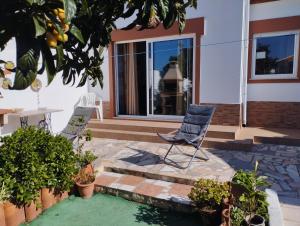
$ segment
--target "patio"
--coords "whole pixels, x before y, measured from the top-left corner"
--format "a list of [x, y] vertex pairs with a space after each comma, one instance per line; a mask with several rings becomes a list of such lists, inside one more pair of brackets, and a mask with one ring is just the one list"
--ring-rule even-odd
[[229, 181], [237, 169], [252, 169], [256, 160], [259, 160], [259, 170], [262, 174], [267, 176], [273, 190], [277, 192], [281, 203], [286, 225], [300, 225], [295, 213], [300, 210], [300, 178], [299, 174], [300, 160], [300, 147], [264, 144], [254, 145], [251, 151], [220, 150], [212, 149], [206, 149], [210, 160], [206, 162], [199, 159], [195, 159], [190, 169], [183, 170], [174, 166], [174, 162], [184, 165], [188, 162], [191, 149], [184, 147], [184, 152], [186, 156], [175, 151], [169, 156], [173, 161], [167, 165], [163, 163], [162, 158], [166, 152], [168, 145], [164, 144], [141, 142], [96, 138], [87, 144], [85, 148], [94, 150], [99, 159], [95, 164], [99, 171], [103, 170], [136, 175], [146, 177], [152, 179], [157, 179], [186, 184], [191, 184], [198, 178], [206, 178], [215, 179], [221, 181]]

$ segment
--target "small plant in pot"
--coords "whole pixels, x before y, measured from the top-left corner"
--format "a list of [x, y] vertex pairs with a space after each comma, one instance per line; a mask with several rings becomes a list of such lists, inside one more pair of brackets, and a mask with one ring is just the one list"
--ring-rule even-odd
[[79, 135], [77, 141], [77, 145], [76, 152], [79, 160], [78, 161], [80, 169], [86, 171], [87, 173], [91, 173], [95, 171], [94, 170], [92, 163], [97, 159], [97, 156], [94, 155], [92, 151], [88, 150], [89, 151], [84, 151], [83, 148], [86, 142], [88, 142], [92, 140], [92, 135], [90, 130], [87, 130]]
[[244, 214], [244, 220], [248, 225], [253, 226], [264, 226], [268, 220], [269, 217], [268, 212], [268, 204], [266, 200], [266, 193], [262, 189], [269, 185], [266, 180], [266, 176], [259, 176], [257, 172], [258, 168], [258, 162], [256, 162], [255, 167], [253, 171], [244, 171], [240, 170], [236, 173], [232, 179], [233, 183], [236, 183], [244, 188], [244, 191], [240, 197], [235, 201], [234, 205], [238, 207]]
[[76, 184], [81, 197], [85, 199], [91, 198], [93, 194], [94, 190], [95, 174], [95, 172], [87, 172], [83, 169], [81, 169], [76, 179]]
[[221, 216], [222, 202], [224, 198], [229, 198], [230, 194], [229, 189], [229, 183], [222, 183], [214, 180], [208, 179], [199, 179], [195, 184], [188, 196], [192, 200], [194, 204], [198, 209], [200, 213], [206, 215], [210, 216], [210, 225], [219, 225], [221, 222]]

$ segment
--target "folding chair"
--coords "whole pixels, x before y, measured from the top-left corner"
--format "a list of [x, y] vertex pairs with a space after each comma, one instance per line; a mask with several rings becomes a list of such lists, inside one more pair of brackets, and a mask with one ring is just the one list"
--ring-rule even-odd
[[208, 156], [201, 150], [201, 146], [206, 135], [214, 113], [215, 111], [215, 107], [206, 105], [190, 105], [188, 110], [183, 120], [183, 122], [179, 130], [172, 132], [172, 133], [176, 132], [174, 136], [164, 135], [157, 133], [160, 138], [169, 143], [171, 143], [171, 146], [164, 157], [165, 162], [168, 155], [173, 147], [174, 146], [180, 150], [176, 145], [180, 145], [185, 144], [193, 146], [196, 149], [191, 159], [186, 167], [180, 167], [183, 168], [189, 168], [197, 153], [199, 150], [203, 154], [204, 158], [203, 157], [199, 158], [205, 160], [205, 161], [209, 160]]

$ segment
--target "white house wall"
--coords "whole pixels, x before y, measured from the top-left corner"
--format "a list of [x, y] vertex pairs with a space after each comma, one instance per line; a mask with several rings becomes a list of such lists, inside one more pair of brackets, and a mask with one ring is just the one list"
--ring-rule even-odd
[[[205, 35], [202, 36], [201, 45], [201, 62], [196, 62], [196, 66], [200, 66], [201, 70], [200, 79], [200, 102], [205, 103], [223, 103], [228, 104], [239, 103], [241, 102], [240, 93], [240, 76], [241, 54], [242, 20], [242, 11], [243, 1], [239, 0], [198, 0], [198, 9], [189, 9], [187, 12], [187, 19], [192, 18], [205, 17]], [[109, 95], [108, 64], [107, 55], [105, 55], [106, 59], [102, 68], [104, 72], [104, 87], [102, 91], [98, 86], [96, 89], [91, 88], [89, 89], [95, 91], [102, 97], [104, 101], [109, 101]], [[117, 27], [120, 28], [126, 26], [131, 19], [125, 21], [120, 19], [117, 23]]]
[[[86, 86], [79, 88], [68, 86], [63, 86], [61, 74], [57, 74], [51, 84], [47, 87], [47, 75], [44, 73], [43, 75], [39, 75], [38, 78], [42, 81], [43, 87], [39, 92], [40, 98], [40, 107], [45, 107], [58, 109], [62, 109], [64, 112], [54, 113], [52, 115], [52, 122], [53, 132], [57, 133], [61, 131], [66, 125], [69, 119], [73, 112], [74, 106], [78, 101], [80, 96], [88, 91]], [[0, 99], [0, 108], [24, 108], [25, 110], [36, 109], [37, 107], [37, 93], [33, 92], [30, 87], [25, 90], [18, 91], [12, 90], [4, 90], [1, 88], [0, 90], [4, 98]], [[11, 60], [15, 62], [16, 58], [15, 46], [15, 42], [11, 40], [4, 51], [0, 52], [0, 59]], [[15, 118], [9, 117], [8, 120], [8, 124], [1, 128], [1, 135], [13, 132], [16, 128], [20, 126], [19, 120]], [[30, 119], [29, 123], [36, 123], [39, 119], [35, 117]], [[14, 79], [14, 75], [12, 74], [7, 76], [12, 79]]]
[[[298, 83], [293, 84], [287, 83], [278, 83], [274, 84], [268, 83], [262, 84], [248, 84], [248, 101], [270, 101], [293, 102], [300, 102], [300, 84]], [[300, 0], [281, 0], [277, 1], [251, 5], [250, 12], [250, 19], [251, 21], [268, 19], [285, 17], [296, 16], [300, 15]]]

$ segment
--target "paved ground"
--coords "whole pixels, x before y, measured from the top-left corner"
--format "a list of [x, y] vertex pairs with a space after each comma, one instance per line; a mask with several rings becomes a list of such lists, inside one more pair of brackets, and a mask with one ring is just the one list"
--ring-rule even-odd
[[[259, 168], [261, 173], [267, 176], [273, 190], [277, 191], [283, 207], [284, 212], [295, 211], [300, 212], [300, 202], [297, 201], [300, 199], [300, 147], [296, 147], [280, 145], [255, 145], [251, 152], [239, 151], [217, 150], [210, 150], [207, 152], [210, 160], [205, 162], [197, 158], [191, 168], [187, 170], [177, 168], [174, 162], [182, 166], [186, 165], [192, 150], [189, 148], [184, 148], [185, 155], [180, 154], [178, 150], [174, 149], [175, 153], [170, 156], [169, 166], [163, 163], [162, 158], [166, 151], [169, 145], [164, 144], [130, 141], [125, 141], [106, 139], [94, 139], [85, 148], [94, 150], [99, 157], [97, 164], [103, 163], [105, 165], [113, 166], [163, 175], [168, 175], [192, 179], [203, 178], [207, 178], [216, 179], [222, 181], [230, 180], [236, 170], [241, 169], [252, 169], [256, 159], [260, 163]], [[300, 225], [300, 220], [298, 220], [297, 215], [289, 214], [285, 213], [284, 217], [286, 218], [287, 225]]]

